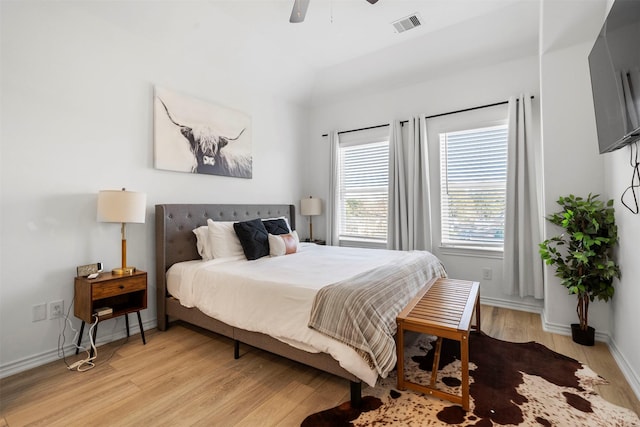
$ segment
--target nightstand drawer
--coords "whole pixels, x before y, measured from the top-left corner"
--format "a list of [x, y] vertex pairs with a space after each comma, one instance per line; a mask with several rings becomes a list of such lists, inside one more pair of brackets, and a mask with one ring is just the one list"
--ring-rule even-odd
[[92, 299], [95, 300], [107, 298], [113, 296], [129, 293], [142, 290], [146, 290], [146, 275], [144, 276], [133, 276], [123, 280], [119, 280], [111, 282], [103, 282], [98, 286], [92, 286]]

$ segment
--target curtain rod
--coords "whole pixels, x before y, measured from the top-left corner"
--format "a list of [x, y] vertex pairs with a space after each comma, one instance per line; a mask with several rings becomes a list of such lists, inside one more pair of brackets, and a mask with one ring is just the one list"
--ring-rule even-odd
[[[439, 117], [458, 113], [470, 111], [478, 109], [491, 107], [506, 104], [510, 101], [502, 101], [500, 102], [462, 109], [454, 111], [427, 116], [425, 118], [427, 119]], [[389, 123], [385, 124], [378, 125], [343, 131], [339, 131], [338, 134], [348, 133], [353, 132], [372, 129], [384, 127], [389, 126]], [[401, 124], [408, 123], [408, 119], [400, 122]], [[328, 136], [328, 134], [323, 134], [322, 137]], [[534, 99], [534, 96], [531, 96], [531, 99]]]

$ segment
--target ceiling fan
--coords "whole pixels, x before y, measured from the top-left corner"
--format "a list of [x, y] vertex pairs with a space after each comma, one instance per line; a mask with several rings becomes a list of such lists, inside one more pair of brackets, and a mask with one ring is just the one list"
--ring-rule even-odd
[[[299, 23], [304, 21], [306, 13], [310, 0], [295, 0], [290, 18], [290, 23]], [[366, 0], [371, 4], [375, 4], [378, 0]]]

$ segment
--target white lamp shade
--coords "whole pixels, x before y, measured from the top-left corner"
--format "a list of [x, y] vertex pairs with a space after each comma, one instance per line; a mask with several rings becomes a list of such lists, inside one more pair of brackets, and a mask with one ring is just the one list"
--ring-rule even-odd
[[146, 215], [146, 194], [144, 193], [121, 190], [104, 190], [99, 192], [98, 196], [97, 211], [97, 221], [102, 222], [135, 223], [144, 223]]
[[301, 210], [301, 214], [305, 216], [314, 216], [322, 214], [322, 200], [318, 198], [309, 197], [301, 200], [300, 204]]

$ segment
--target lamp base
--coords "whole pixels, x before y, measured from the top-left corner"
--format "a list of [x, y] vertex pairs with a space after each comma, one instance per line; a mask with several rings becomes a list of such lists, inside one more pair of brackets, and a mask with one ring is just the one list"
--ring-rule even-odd
[[112, 269], [112, 274], [115, 275], [129, 275], [133, 274], [136, 270], [136, 268], [134, 267], [123, 267], [119, 268], [116, 268]]

